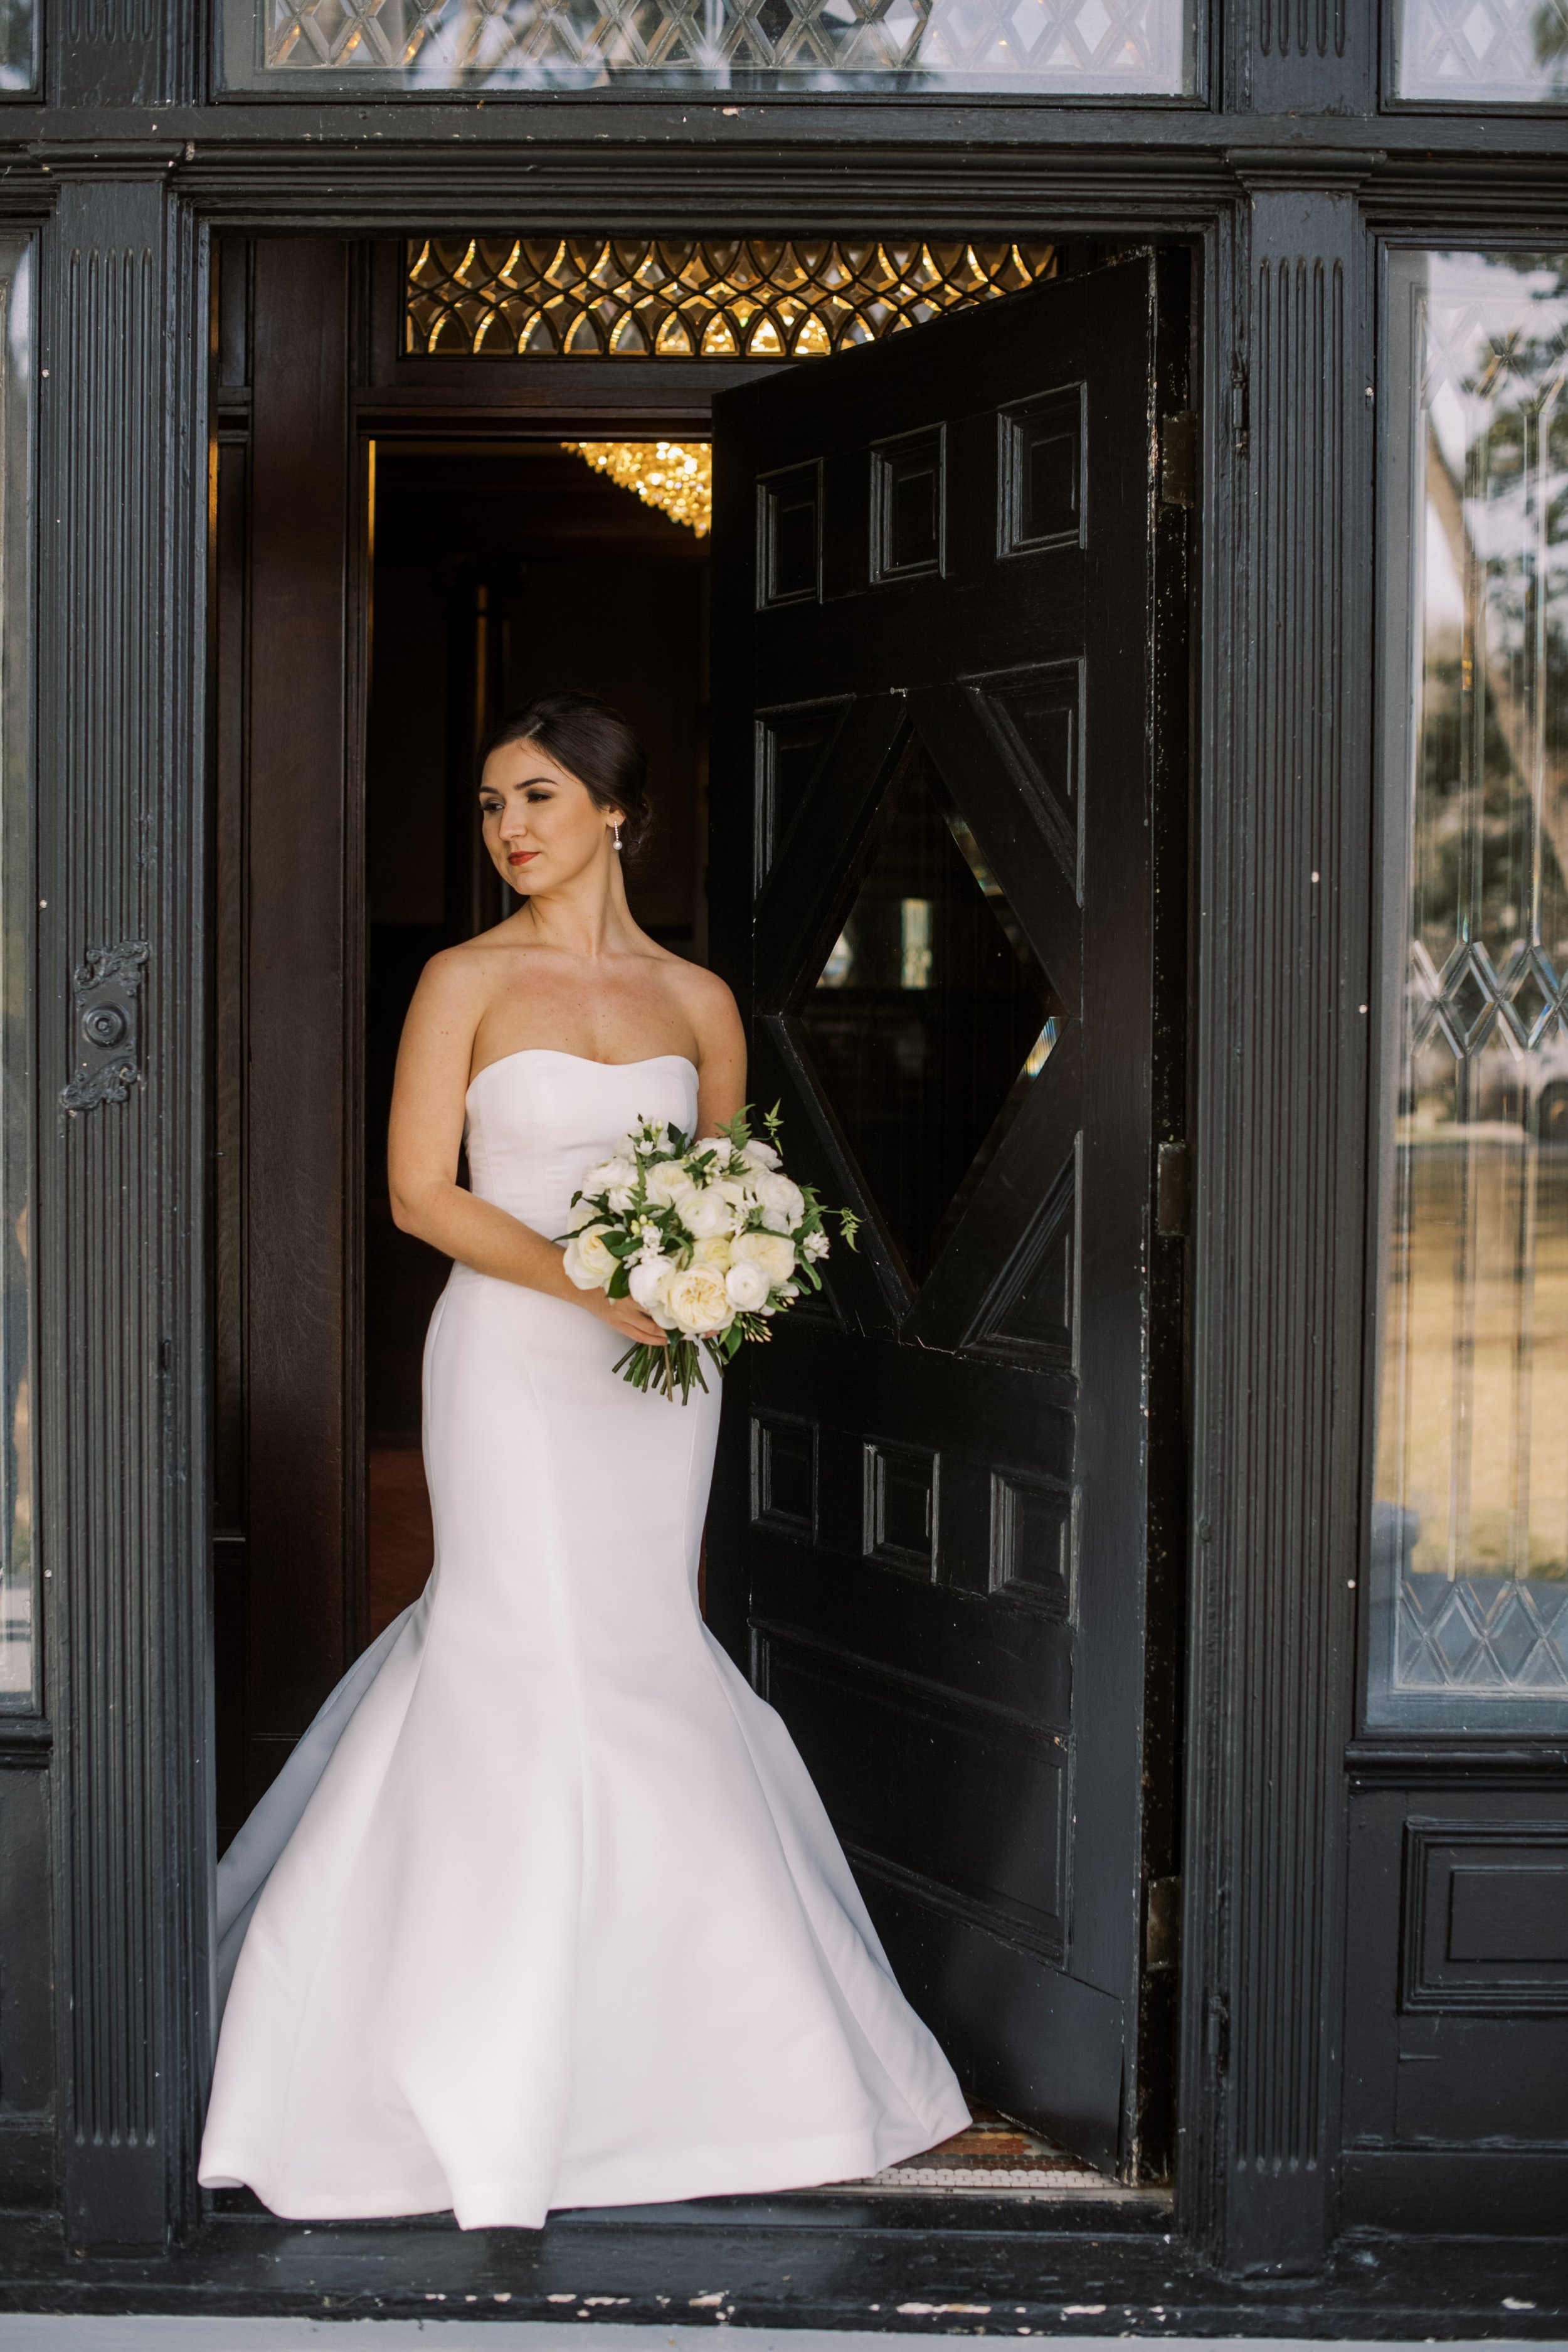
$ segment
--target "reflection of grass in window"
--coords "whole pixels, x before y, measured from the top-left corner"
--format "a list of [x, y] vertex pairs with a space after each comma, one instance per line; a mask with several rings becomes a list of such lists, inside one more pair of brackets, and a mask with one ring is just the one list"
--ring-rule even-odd
[[[1456, 1271], [1458, 1223], [1463, 1212], [1463, 1145], [1415, 1146], [1411, 1152], [1411, 1228], [1397, 1254], [1390, 1302], [1402, 1327], [1404, 1365], [1391, 1361], [1381, 1434], [1378, 1493], [1415, 1510], [1422, 1524], [1410, 1565], [1418, 1572], [1448, 1573], [1457, 1385], [1466, 1369]], [[1516, 1445], [1523, 1296], [1517, 1256], [1527, 1154], [1520, 1148], [1474, 1146], [1470, 1180], [1477, 1189], [1473, 1320], [1468, 1355], [1470, 1406], [1469, 1544], [1457, 1572], [1493, 1577], [1510, 1575], [1510, 1525], [1519, 1460]], [[1528, 1575], [1552, 1581], [1568, 1578], [1568, 1182], [1555, 1151], [1536, 1160], [1538, 1194], [1529, 1345]], [[1402, 1426], [1394, 1410], [1395, 1379], [1402, 1372], [1406, 1402]]]

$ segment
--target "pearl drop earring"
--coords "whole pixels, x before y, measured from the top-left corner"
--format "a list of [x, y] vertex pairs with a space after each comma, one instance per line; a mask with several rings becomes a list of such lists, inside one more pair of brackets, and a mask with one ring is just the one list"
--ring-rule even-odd
[[622, 845], [619, 824], [612, 828], [613, 835], [613, 845], [616, 854], [620, 854], [622, 850]]

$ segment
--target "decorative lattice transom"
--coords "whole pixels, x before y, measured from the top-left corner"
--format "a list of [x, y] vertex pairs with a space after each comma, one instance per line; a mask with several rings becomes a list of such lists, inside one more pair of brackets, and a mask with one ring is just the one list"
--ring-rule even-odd
[[1405, 98], [1491, 103], [1550, 102], [1568, 97], [1568, 0], [1403, 0], [1399, 44], [1399, 94]]
[[374, 79], [416, 89], [595, 87], [627, 80], [681, 87], [920, 88], [1018, 86], [1087, 93], [1175, 94], [1191, 85], [1191, 0], [228, 0], [226, 80], [231, 88], [312, 74], [353, 85]]
[[493, 238], [413, 240], [407, 248], [405, 350], [422, 355], [786, 359], [823, 355], [1033, 284], [1053, 274], [1056, 254], [1050, 244], [767, 239], [692, 241]]

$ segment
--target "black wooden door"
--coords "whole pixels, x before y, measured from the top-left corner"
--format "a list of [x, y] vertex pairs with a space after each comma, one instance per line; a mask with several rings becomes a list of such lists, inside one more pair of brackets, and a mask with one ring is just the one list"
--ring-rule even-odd
[[[1163, 1371], [1171, 1283], [1154, 1219], [1156, 1150], [1180, 1120], [1172, 1073], [1155, 1055], [1161, 887], [1168, 881], [1171, 638], [1160, 609], [1171, 512], [1161, 505], [1161, 412], [1180, 403], [1180, 267], [1144, 256], [725, 394], [716, 409], [715, 840], [710, 908], [722, 962], [751, 996], [754, 1098], [784, 1103], [790, 1162], [867, 1220], [858, 1255], [835, 1249], [826, 1302], [797, 1308], [732, 1400], [712, 1564], [715, 1622], [789, 1724], [823, 1791], [910, 1995], [941, 2036], [972, 2095], [1039, 2124], [1100, 2167], [1142, 2170], [1139, 2028], [1147, 1884], [1169, 1865], [1168, 1635], [1149, 1656], [1152, 1472], [1172, 1402]], [[1183, 436], [1165, 425], [1168, 496]]]

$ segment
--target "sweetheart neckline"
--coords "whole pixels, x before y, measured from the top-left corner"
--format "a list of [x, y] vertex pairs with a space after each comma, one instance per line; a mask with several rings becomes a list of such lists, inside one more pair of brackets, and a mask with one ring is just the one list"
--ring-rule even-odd
[[532, 1055], [542, 1055], [603, 1069], [631, 1069], [646, 1067], [660, 1062], [676, 1061], [684, 1063], [700, 1080], [700, 1069], [688, 1055], [667, 1054], [618, 1062], [606, 1062], [553, 1048], [527, 1047], [514, 1050], [481, 1066], [470, 1080], [467, 1092], [470, 1092], [486, 1073], [506, 1063]]

